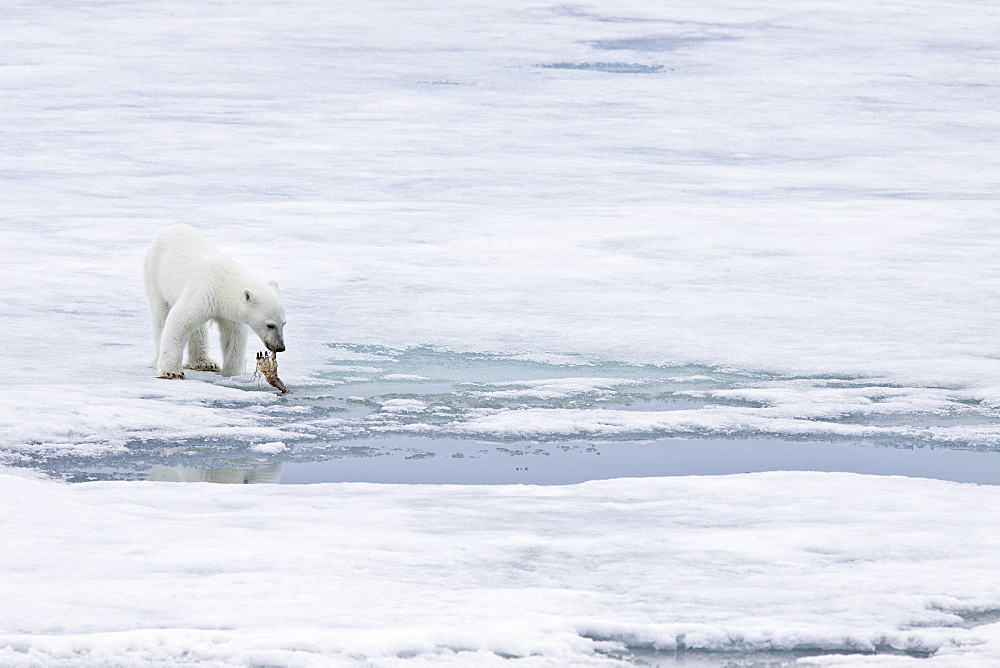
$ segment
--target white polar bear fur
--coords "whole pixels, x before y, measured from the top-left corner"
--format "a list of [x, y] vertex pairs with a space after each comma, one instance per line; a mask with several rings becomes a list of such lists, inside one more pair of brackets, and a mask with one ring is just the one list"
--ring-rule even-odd
[[[225, 377], [245, 373], [247, 325], [257, 334], [268, 349], [277, 352], [284, 351], [283, 330], [285, 314], [275, 282], [267, 283], [240, 268], [233, 260], [221, 253], [192, 226], [180, 224], [164, 229], [148, 248], [144, 264], [144, 278], [154, 333], [154, 357], [150, 366], [155, 367], [157, 376], [164, 378], [185, 378], [181, 365], [185, 344], [188, 352], [185, 368], [209, 371], [220, 371]], [[223, 356], [222, 368], [207, 356], [207, 323], [213, 320], [218, 326]]]

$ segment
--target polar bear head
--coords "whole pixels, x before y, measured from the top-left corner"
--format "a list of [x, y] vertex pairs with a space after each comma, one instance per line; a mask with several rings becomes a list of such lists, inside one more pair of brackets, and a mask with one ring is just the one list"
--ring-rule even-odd
[[246, 313], [245, 323], [254, 331], [269, 350], [276, 352], [286, 351], [283, 336], [283, 328], [286, 322], [284, 309], [277, 288], [277, 284], [273, 282], [259, 290], [244, 289]]

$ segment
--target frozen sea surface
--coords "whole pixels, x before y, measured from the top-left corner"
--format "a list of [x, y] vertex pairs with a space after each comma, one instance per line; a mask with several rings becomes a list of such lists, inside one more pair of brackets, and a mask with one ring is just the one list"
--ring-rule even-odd
[[[224, 380], [214, 374], [189, 372], [193, 382], [237, 391], [228, 399], [201, 399], [200, 406], [244, 425], [242, 429], [149, 434], [136, 432], [69, 445], [27, 443], [7, 451], [9, 464], [39, 469], [71, 481], [116, 479], [203, 480], [250, 482], [394, 482], [562, 484], [617, 477], [733, 473], [773, 470], [824, 470], [906, 475], [995, 484], [1000, 482], [1000, 459], [995, 442], [999, 421], [995, 410], [960, 389], [934, 387], [912, 388], [874, 379], [784, 376], [704, 367], [581, 362], [570, 358], [545, 362], [509, 355], [458, 353], [422, 347], [398, 350], [378, 346], [337, 344], [329, 346], [326, 361], [313, 376], [292, 381], [292, 393], [282, 396], [252, 380]], [[140, 397], [146, 402], [163, 398], [153, 393]]]
[[20, 474], [0, 473], [0, 529], [5, 539], [0, 555], [0, 664], [19, 666], [141, 664], [400, 666], [546, 666], [714, 665], [788, 664], [801, 656], [806, 665], [989, 666], [1000, 660], [1000, 556], [1000, 487], [894, 477], [788, 472], [740, 475], [617, 479], [573, 485], [233, 485], [95, 482], [71, 486]]
[[[740, 661], [744, 651], [789, 662], [801, 654], [850, 652], [799, 660], [818, 665], [997, 665], [997, 487], [925, 479], [992, 481], [1000, 438], [999, 114], [1000, 8], [990, 2], [592, 2], [364, 2], [342, 7], [319, 1], [44, 3], [6, 1], [0, 31], [0, 315], [6, 327], [0, 394], [0, 663], [19, 665], [138, 663], [232, 665], [622, 665], [646, 650]], [[191, 223], [237, 261], [280, 284], [290, 319], [280, 373], [293, 392], [282, 398], [248, 378], [195, 373], [181, 383], [151, 378], [148, 323], [139, 275], [142, 252], [157, 231], [174, 222]], [[370, 479], [490, 461], [490, 472], [489, 485], [175, 485], [139, 478], [195, 479], [289, 471], [324, 460]], [[671, 466], [712, 452], [741, 473], [851, 452], [851, 470], [915, 477], [798, 472], [692, 476]], [[570, 460], [587, 464], [579, 479], [608, 477], [611, 460], [627, 478], [563, 485]], [[978, 479], [944, 473], [960, 459], [981, 469]], [[899, 468], [873, 471], [888, 456]]]

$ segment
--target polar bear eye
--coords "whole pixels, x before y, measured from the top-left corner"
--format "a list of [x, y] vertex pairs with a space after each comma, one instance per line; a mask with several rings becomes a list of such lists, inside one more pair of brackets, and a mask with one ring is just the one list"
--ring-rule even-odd
[[270, 329], [275, 329], [276, 326], [273, 324], [267, 324], [267, 328]]

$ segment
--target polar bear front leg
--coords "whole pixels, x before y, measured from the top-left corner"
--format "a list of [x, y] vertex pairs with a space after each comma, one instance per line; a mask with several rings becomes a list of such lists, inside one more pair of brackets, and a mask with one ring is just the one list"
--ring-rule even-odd
[[219, 365], [207, 355], [207, 323], [193, 331], [187, 343], [187, 359], [185, 363], [185, 368], [194, 370], [216, 372], [220, 371]]
[[182, 358], [185, 345], [194, 333], [204, 325], [204, 320], [200, 318], [197, 310], [187, 308], [181, 303], [177, 303], [168, 313], [161, 336], [156, 372], [158, 377], [172, 379], [185, 379], [181, 364]]
[[220, 335], [220, 341], [223, 353], [223, 366], [221, 372], [223, 376], [232, 376], [245, 374], [245, 365], [247, 334], [247, 327], [242, 323], [218, 318], [217, 323]]

